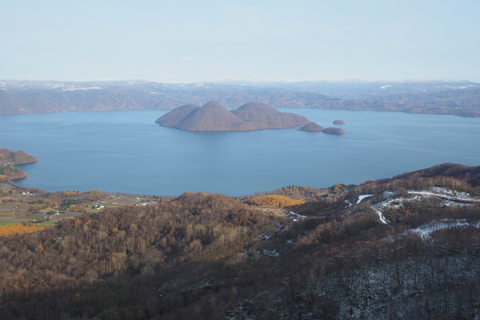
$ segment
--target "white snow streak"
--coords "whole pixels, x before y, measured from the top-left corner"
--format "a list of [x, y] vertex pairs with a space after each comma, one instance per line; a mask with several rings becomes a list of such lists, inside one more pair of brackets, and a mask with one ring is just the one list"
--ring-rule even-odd
[[375, 194], [370, 194], [366, 195], [360, 195], [358, 198], [358, 202], [357, 200], [356, 204], [360, 203], [363, 199], [373, 196]]
[[383, 216], [383, 212], [379, 210], [379, 209], [372, 205], [372, 209], [377, 213], [381, 222], [385, 224], [388, 224], [384, 217]]
[[439, 230], [447, 230], [459, 228], [464, 229], [462, 228], [471, 227], [480, 228], [480, 221], [473, 223], [468, 222], [464, 219], [443, 219], [441, 220], [435, 220], [425, 225], [406, 231], [406, 233], [412, 233], [416, 234], [424, 240], [430, 238], [432, 233]]
[[425, 191], [408, 191], [408, 194], [431, 196], [442, 198], [448, 200], [462, 202], [480, 203], [480, 200], [475, 199], [469, 196], [468, 194], [464, 193], [458, 194], [458, 196], [453, 196], [445, 194], [436, 193]]

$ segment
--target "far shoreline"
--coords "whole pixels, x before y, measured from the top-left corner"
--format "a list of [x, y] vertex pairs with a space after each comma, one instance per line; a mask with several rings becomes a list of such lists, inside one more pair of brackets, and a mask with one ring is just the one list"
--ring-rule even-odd
[[[297, 109], [318, 110], [339, 111], [367, 112], [392, 113], [399, 113], [417, 115], [427, 115], [448, 116], [452, 116], [464, 118], [480, 118], [480, 110], [473, 115], [467, 115], [457, 114], [453, 112], [412, 112], [399, 110], [365, 110], [342, 108], [326, 108], [294, 107], [296, 106], [288, 107], [283, 107], [273, 107], [276, 109], [288, 109], [292, 110]], [[43, 114], [50, 114], [73, 113], [86, 113], [90, 112], [92, 113], [128, 111], [170, 111], [177, 108], [172, 109], [124, 109], [102, 110], [74, 110], [54, 111], [34, 112], [12, 113], [4, 113], [0, 114], [0, 121], [4, 120], [3, 116], [14, 116], [34, 114], [40, 115]], [[232, 110], [238, 107], [226, 107], [227, 110]], [[475, 110], [465, 110], [465, 112], [475, 112]], [[449, 109], [441, 109], [443, 111], [445, 111]]]

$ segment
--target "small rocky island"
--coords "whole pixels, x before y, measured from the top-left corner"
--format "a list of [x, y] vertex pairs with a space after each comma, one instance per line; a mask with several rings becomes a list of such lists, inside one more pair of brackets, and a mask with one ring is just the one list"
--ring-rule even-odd
[[334, 127], [330, 127], [326, 128], [322, 131], [323, 133], [339, 135], [344, 135], [345, 133], [345, 131], [343, 129]]
[[342, 125], [346, 123], [342, 120], [335, 120], [334, 122], [333, 120], [333, 124], [338, 125]]
[[291, 113], [283, 113], [263, 103], [251, 102], [246, 104], [235, 110], [230, 111], [213, 100], [200, 107], [193, 104], [188, 104], [172, 110], [155, 121], [158, 124], [165, 127], [172, 127], [183, 130], [192, 131], [244, 131], [266, 129], [275, 129], [292, 128], [310, 123], [307, 118]]
[[319, 131], [323, 131], [324, 129], [324, 127], [319, 125], [314, 122], [312, 122], [310, 123], [305, 125], [297, 129], [297, 130], [304, 131], [315, 132]]
[[299, 128], [297, 130], [313, 132], [321, 132], [329, 134], [341, 135], [346, 134], [344, 130], [340, 128], [332, 127], [324, 128], [324, 127], [317, 124], [314, 122], [312, 122]]

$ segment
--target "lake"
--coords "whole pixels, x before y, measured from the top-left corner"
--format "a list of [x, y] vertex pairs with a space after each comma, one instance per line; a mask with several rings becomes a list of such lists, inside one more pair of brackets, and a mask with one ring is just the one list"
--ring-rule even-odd
[[0, 147], [23, 151], [38, 158], [40, 162], [18, 166], [28, 174], [27, 179], [17, 180], [17, 184], [51, 191], [99, 189], [103, 191], [163, 195], [179, 195], [185, 191], [197, 192], [202, 191], [237, 196], [275, 189], [290, 185], [299, 185], [320, 188], [338, 183], [357, 184], [370, 179], [384, 178], [446, 162], [454, 162], [472, 166], [480, 165], [480, 119], [441, 115], [424, 115], [387, 112], [300, 109], [279, 109], [279, 111], [299, 114], [326, 127], [333, 126], [332, 121], [340, 119], [347, 123], [341, 126], [347, 133], [342, 136], [330, 135], [319, 132], [305, 132], [294, 129], [263, 130], [244, 132], [191, 132], [159, 126], [153, 122], [168, 111], [154, 110], [5, 115], [0, 118]]

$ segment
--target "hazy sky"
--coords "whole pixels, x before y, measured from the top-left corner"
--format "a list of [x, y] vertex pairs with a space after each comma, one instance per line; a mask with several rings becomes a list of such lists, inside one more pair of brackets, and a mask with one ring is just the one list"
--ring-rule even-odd
[[361, 76], [374, 80], [396, 80], [422, 78], [437, 79], [462, 79], [480, 82], [480, 0], [399, 0], [395, 1], [381, 0], [284, 1], [280, 0], [204, 1], [122, 1], [16, 0], [0, 2], [0, 79], [60, 80], [139, 79], [173, 83], [238, 79], [252, 81], [297, 81], [345, 78], [351, 76]]

